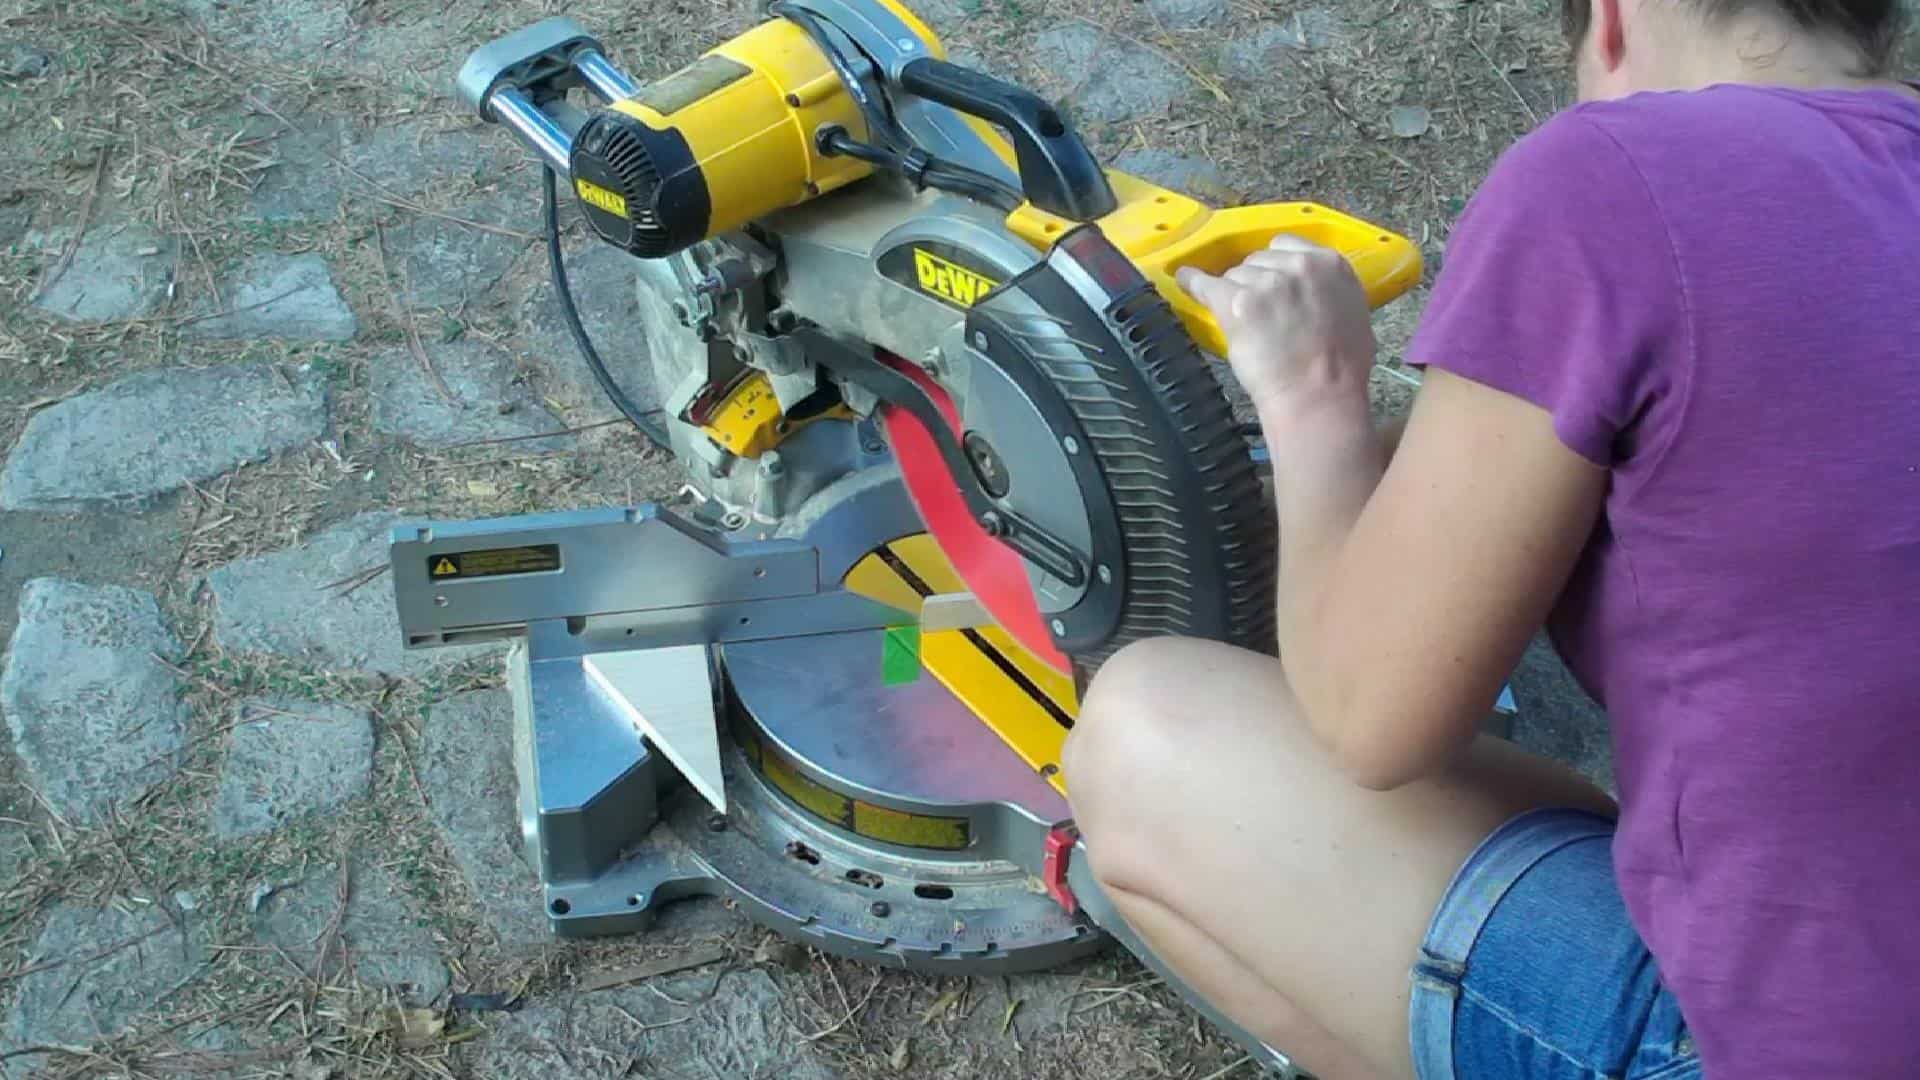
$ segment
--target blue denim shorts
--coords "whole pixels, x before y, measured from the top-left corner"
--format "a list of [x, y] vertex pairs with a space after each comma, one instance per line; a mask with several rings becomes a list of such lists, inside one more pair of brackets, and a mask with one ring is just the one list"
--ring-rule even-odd
[[1661, 982], [1654, 960], [1631, 924], [1615, 881], [1611, 851], [1614, 823], [1586, 812], [1554, 809], [1530, 812], [1507, 823], [1486, 839], [1457, 873], [1435, 914], [1411, 977], [1410, 1032], [1417, 1080], [1696, 1080], [1702, 1069], [1676, 1002]]

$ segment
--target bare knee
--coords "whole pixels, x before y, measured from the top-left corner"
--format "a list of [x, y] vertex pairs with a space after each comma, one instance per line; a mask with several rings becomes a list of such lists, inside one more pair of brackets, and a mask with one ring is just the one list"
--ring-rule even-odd
[[1179, 827], [1180, 763], [1205, 743], [1209, 716], [1194, 708], [1182, 689], [1190, 683], [1195, 651], [1221, 648], [1204, 642], [1172, 638], [1143, 641], [1124, 648], [1103, 666], [1088, 689], [1063, 754], [1064, 775], [1078, 826], [1087, 837], [1096, 874], [1109, 883], [1152, 892], [1148, 878]]

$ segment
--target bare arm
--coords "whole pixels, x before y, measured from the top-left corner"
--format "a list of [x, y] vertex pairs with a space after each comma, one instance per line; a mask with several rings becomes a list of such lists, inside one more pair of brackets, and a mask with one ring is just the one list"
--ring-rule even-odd
[[1223, 278], [1189, 277], [1189, 288], [1219, 314], [1232, 342], [1230, 359], [1254, 398], [1273, 458], [1281, 550], [1278, 610], [1281, 664], [1313, 731], [1353, 779], [1369, 787], [1392, 788], [1440, 769], [1467, 742], [1557, 596], [1590, 533], [1604, 494], [1606, 474], [1559, 443], [1548, 414], [1527, 402], [1441, 371], [1430, 372], [1396, 452], [1373, 426], [1367, 412], [1366, 381], [1374, 351], [1364, 300], [1344, 261], [1320, 248], [1276, 241], [1274, 254], [1261, 253]]

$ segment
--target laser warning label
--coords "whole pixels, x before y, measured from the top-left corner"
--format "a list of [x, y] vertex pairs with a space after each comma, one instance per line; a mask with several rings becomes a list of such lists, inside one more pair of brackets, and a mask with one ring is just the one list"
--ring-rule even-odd
[[434, 580], [454, 580], [556, 571], [562, 567], [558, 545], [549, 544], [445, 553], [428, 556], [427, 561], [430, 578]]

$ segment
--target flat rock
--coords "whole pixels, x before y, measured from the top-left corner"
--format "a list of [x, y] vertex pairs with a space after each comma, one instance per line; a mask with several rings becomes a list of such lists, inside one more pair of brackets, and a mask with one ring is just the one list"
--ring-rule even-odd
[[[407, 893], [391, 872], [371, 862], [351, 865], [347, 902], [340, 926], [342, 953], [357, 979], [371, 986], [394, 990], [408, 1003], [423, 1006], [435, 1002], [449, 987], [449, 974], [433, 934], [421, 916], [425, 906]], [[304, 966], [310, 964], [338, 907], [338, 867], [327, 867], [295, 885], [275, 892], [254, 915], [256, 937], [283, 950]]]
[[1330, 47], [1338, 41], [1344, 29], [1338, 16], [1326, 9], [1306, 9], [1279, 23], [1264, 26], [1253, 34], [1228, 43], [1222, 57], [1222, 68], [1226, 73], [1246, 80], [1259, 80], [1292, 63], [1296, 53]]
[[539, 946], [552, 940], [536, 875], [524, 858], [517, 812], [517, 785], [513, 765], [511, 701], [504, 690], [479, 690], [461, 694], [431, 706], [424, 728], [420, 776], [435, 820], [470, 890], [483, 921], [504, 944], [515, 947]]
[[321, 378], [311, 371], [283, 377], [265, 365], [229, 365], [200, 369], [165, 369], [138, 373], [34, 413], [0, 475], [0, 509], [76, 510], [144, 500], [320, 438], [326, 425], [326, 396]]
[[1511, 682], [1518, 707], [1511, 734], [1513, 741], [1524, 748], [1571, 765], [1610, 793], [1615, 790], [1610, 725], [1605, 713], [1578, 683], [1544, 636], [1531, 644]]
[[230, 563], [207, 575], [216, 599], [215, 636], [224, 648], [268, 652], [333, 669], [366, 671], [399, 676], [423, 675], [446, 663], [499, 651], [488, 645], [413, 651], [405, 650], [393, 603], [391, 582], [385, 574], [347, 593], [339, 585], [387, 563], [391, 526], [401, 519], [391, 512], [370, 512], [356, 517], [289, 549]]
[[314, 253], [291, 255], [268, 253], [247, 259], [222, 287], [224, 305], [217, 313], [209, 310], [204, 318], [186, 324], [183, 331], [191, 336], [213, 339], [240, 339], [263, 338], [300, 341], [346, 341], [356, 336], [358, 322], [339, 292], [324, 257]]
[[[431, 216], [417, 215], [401, 227], [388, 230], [389, 256], [403, 276], [396, 284], [413, 307], [448, 307], [483, 301], [532, 242]], [[499, 193], [461, 208], [460, 216], [474, 222], [532, 232], [537, 225], [530, 213], [531, 204], [523, 193]]]
[[374, 427], [379, 431], [433, 449], [481, 439], [522, 438], [511, 447], [517, 452], [565, 450], [576, 442], [572, 437], [524, 438], [564, 428], [520, 378], [512, 356], [482, 340], [466, 340], [423, 346], [454, 401], [442, 395], [407, 346], [376, 353], [370, 361]]
[[43, 77], [51, 72], [55, 65], [54, 56], [46, 50], [30, 43], [21, 41], [0, 41], [0, 80], [19, 81]]
[[338, 157], [345, 148], [340, 124], [330, 121], [301, 121], [301, 127], [281, 130], [271, 145], [276, 164], [266, 171], [249, 195], [254, 214], [266, 221], [326, 220], [337, 216], [345, 189], [344, 175], [329, 156]]
[[[594, 242], [565, 256], [570, 286], [583, 325], [613, 377], [641, 408], [651, 408], [660, 404], [637, 295], [638, 277], [634, 257], [603, 243]], [[617, 410], [608, 402], [567, 329], [551, 286], [544, 280], [524, 307], [529, 342], [535, 357], [567, 391], [567, 396], [584, 406], [576, 422], [593, 422], [618, 416]]]
[[[87, 229], [71, 261], [57, 278], [42, 286], [32, 301], [35, 307], [66, 320], [87, 323], [110, 322], [138, 318], [154, 311], [165, 301], [174, 275], [177, 247], [173, 241], [137, 224], [102, 221]], [[64, 238], [46, 254], [57, 260], [66, 243]], [[49, 263], [49, 271], [59, 263]]]
[[277, 699], [242, 702], [212, 810], [214, 834], [225, 839], [268, 833], [291, 818], [336, 807], [366, 791], [373, 763], [374, 739], [370, 714], [350, 707]]
[[1214, 204], [1230, 204], [1239, 202], [1240, 193], [1233, 190], [1223, 172], [1213, 163], [1203, 158], [1183, 156], [1159, 149], [1139, 148], [1123, 152], [1113, 162], [1114, 167], [1171, 189]]
[[[779, 1077], [783, 1080], [830, 1080], [836, 1075], [805, 1042], [795, 1037], [780, 988], [764, 970], [727, 971], [718, 979], [706, 971], [660, 981], [661, 995], [642, 987], [540, 998], [521, 1011], [501, 1017], [480, 1047], [476, 1074], [506, 1080], [589, 1080], [616, 1075], [643, 1076], [653, 1080], [711, 1080], [715, 1077]], [[661, 994], [694, 1004], [684, 1007], [670, 1003]]]
[[1148, 0], [1148, 8], [1161, 24], [1170, 29], [1192, 29], [1221, 22], [1230, 14], [1230, 0]]
[[1178, 66], [1157, 52], [1087, 25], [1075, 24], [1049, 30], [1032, 39], [1031, 62], [1078, 119], [1110, 123], [1149, 117], [1167, 112], [1175, 100], [1190, 90], [1192, 82]]
[[[489, 125], [457, 130], [438, 130], [419, 125], [391, 125], [360, 132], [350, 132], [344, 160], [360, 176], [349, 177], [349, 184], [359, 186], [361, 176], [398, 196], [413, 196], [455, 185], [489, 186], [501, 181], [503, 170], [527, 156], [516, 141], [499, 127]], [[537, 187], [529, 186], [538, 180], [537, 170], [509, 181], [523, 202], [537, 197]], [[461, 213], [478, 221], [489, 219]]]
[[[199, 963], [190, 944], [161, 911], [149, 906], [126, 911], [63, 901], [55, 906], [26, 954], [27, 964], [52, 964], [22, 977], [0, 1043], [0, 1053], [31, 1045], [87, 1046], [123, 1033], [142, 1014], [151, 1015], [156, 1026], [165, 1018], [171, 993], [194, 977]], [[7, 1059], [16, 1076], [29, 1074], [43, 1059], [42, 1054]]]
[[188, 713], [177, 677], [154, 658], [178, 656], [181, 645], [163, 623], [153, 595], [117, 586], [91, 586], [54, 578], [38, 578], [25, 583], [4, 674], [0, 674], [0, 702], [15, 749], [42, 796], [69, 822], [96, 821], [111, 803], [133, 799], [178, 770], [175, 757], [183, 747]]

